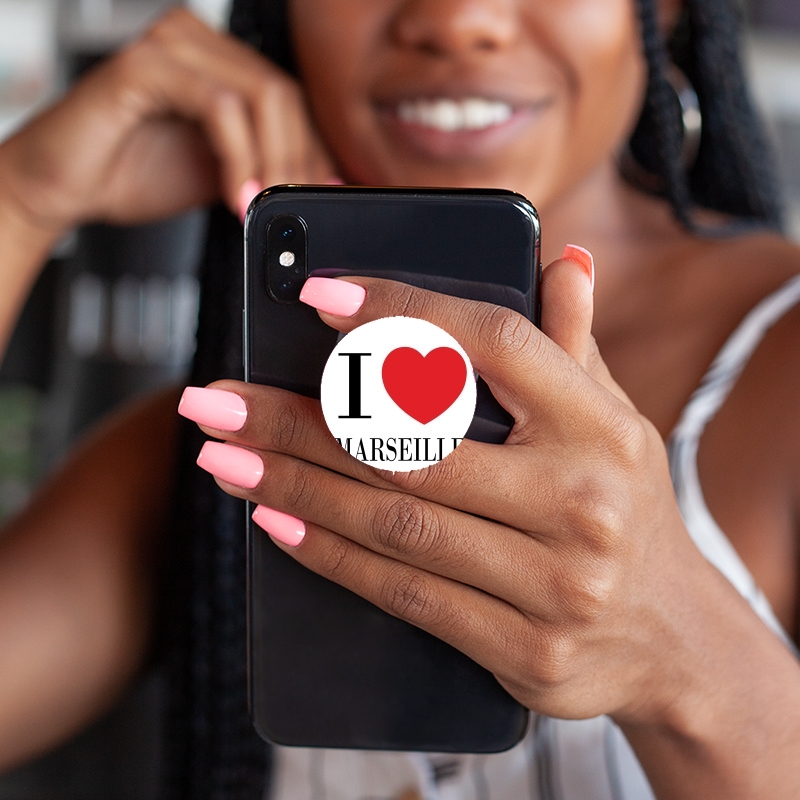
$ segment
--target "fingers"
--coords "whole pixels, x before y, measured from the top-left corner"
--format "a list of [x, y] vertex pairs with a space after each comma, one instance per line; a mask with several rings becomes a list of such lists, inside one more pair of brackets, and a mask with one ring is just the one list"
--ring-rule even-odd
[[[200, 124], [219, 165], [221, 191], [226, 202], [233, 210], [237, 208], [240, 187], [256, 172], [258, 166], [257, 145], [246, 100], [236, 90], [197, 73], [177, 62], [160, 48], [143, 46], [134, 50], [118, 64], [118, 69], [125, 74], [135, 69], [140, 86], [140, 115], [144, 118], [155, 115], [175, 114]], [[127, 78], [124, 74], [120, 79], [120, 85], [127, 85]]]
[[153, 34], [165, 43], [176, 62], [200, 76], [213, 76], [213, 81], [236, 95], [246, 109], [254, 146], [254, 163], [249, 175], [237, 175], [236, 191], [249, 179], [257, 180], [263, 187], [284, 182], [324, 182], [333, 175], [333, 168], [312, 126], [301, 89], [298, 83], [251, 48], [232, 36], [218, 34], [185, 10], [176, 10], [165, 18], [163, 25], [156, 26]]
[[205, 432], [214, 437], [224, 439], [249, 448], [279, 452], [316, 463], [328, 469], [380, 485], [388, 485], [378, 472], [349, 455], [332, 436], [325, 423], [319, 402], [278, 388], [227, 380], [216, 382], [205, 388], [187, 387], [184, 391], [178, 410], [181, 415], [198, 423]]
[[212, 70], [225, 85], [232, 87], [246, 101], [256, 144], [257, 163], [250, 177], [260, 182], [262, 188], [274, 184], [291, 182], [322, 183], [330, 179], [335, 170], [312, 124], [303, 93], [298, 82], [234, 37], [217, 34], [187, 13], [195, 27], [202, 28], [203, 46], [183, 49], [181, 56], [187, 65], [197, 70]]
[[[255, 451], [211, 442], [205, 446], [197, 463], [220, 479], [225, 490], [240, 497], [336, 532], [376, 553], [432, 573], [468, 584], [501, 598], [521, 608], [552, 611], [546, 588], [551, 582], [547, 574], [551, 559], [546, 547], [528, 534], [389, 488], [377, 488], [307, 462], [281, 454]], [[529, 583], [533, 575], [537, 589], [532, 592]], [[220, 457], [216, 453], [221, 447], [225, 452]]]
[[[494, 445], [466, 440], [447, 458], [425, 469], [403, 474], [377, 470], [350, 456], [331, 435], [326, 426], [318, 402], [280, 389], [224, 380], [205, 388], [186, 388], [179, 408], [180, 414], [199, 423], [208, 434], [257, 451], [281, 453], [355, 479], [374, 488], [410, 494], [418, 498], [531, 533], [546, 543], [576, 535], [588, 539], [602, 537], [607, 525], [608, 510], [600, 500], [609, 494], [615, 498], [621, 473], [606, 469], [591, 481], [573, 465], [593, 458], [610, 465], [608, 454], [615, 447], [603, 430], [587, 431], [577, 445], [565, 437], [538, 440], [533, 447], [526, 444]], [[622, 436], [635, 461], [638, 430]], [[305, 509], [279, 507], [283, 511], [303, 515]], [[631, 430], [630, 420], [622, 419], [622, 430]]]
[[[73, 118], [76, 106], [83, 105], [87, 124], [73, 131], [79, 142], [85, 141], [88, 126], [95, 146], [86, 159], [100, 160], [99, 151], [104, 152], [105, 168], [95, 177], [96, 189], [87, 193], [93, 203], [86, 215], [109, 217], [108, 209], [118, 209], [117, 216], [126, 217], [126, 205], [145, 204], [141, 198], [149, 192], [148, 204], [162, 208], [161, 195], [185, 197], [187, 188], [202, 190], [194, 204], [206, 202], [209, 190], [218, 191], [231, 210], [239, 214], [244, 186], [251, 196], [267, 185], [282, 182], [324, 182], [334, 173], [308, 116], [302, 92], [295, 81], [240, 41], [212, 30], [183, 9], [175, 9], [156, 23], [145, 36], [87, 77], [66, 99]], [[191, 135], [178, 140], [173, 136], [177, 121], [192, 123], [202, 132], [211, 159], [185, 158], [181, 142], [193, 143]], [[213, 170], [214, 179], [186, 174], [181, 181], [173, 179], [170, 161], [182, 163], [187, 172]], [[164, 157], [162, 168], [152, 154], [158, 152], [166, 145], [172, 158]], [[71, 181], [75, 185], [82, 177], [78, 173]], [[178, 192], [172, 184], [187, 184]], [[152, 166], [144, 176], [142, 167]]]
[[524, 667], [525, 655], [537, 652], [537, 647], [527, 639], [533, 639], [532, 628], [522, 613], [507, 603], [466, 584], [420, 570], [373, 551], [322, 527], [310, 526], [308, 533], [298, 548], [280, 546], [304, 566], [358, 594], [384, 611], [426, 631], [460, 650], [503, 680]]

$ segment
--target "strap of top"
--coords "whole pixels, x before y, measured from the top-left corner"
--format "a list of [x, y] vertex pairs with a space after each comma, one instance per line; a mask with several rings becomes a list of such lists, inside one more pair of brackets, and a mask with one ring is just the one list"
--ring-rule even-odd
[[800, 274], [792, 278], [757, 304], [746, 316], [731, 335], [714, 360], [700, 384], [684, 409], [671, 437], [677, 439], [694, 436], [699, 438], [706, 426], [726, 400], [741, 373], [769, 329], [800, 300]]
[[679, 506], [689, 533], [705, 557], [722, 572], [769, 626], [789, 644], [789, 639], [777, 620], [766, 598], [709, 511], [703, 495], [697, 468], [697, 455], [700, 438], [706, 426], [726, 400], [750, 358], [770, 328], [800, 301], [800, 275], [794, 277], [755, 306], [742, 321], [719, 352], [698, 388], [691, 397], [667, 443], [672, 478]]

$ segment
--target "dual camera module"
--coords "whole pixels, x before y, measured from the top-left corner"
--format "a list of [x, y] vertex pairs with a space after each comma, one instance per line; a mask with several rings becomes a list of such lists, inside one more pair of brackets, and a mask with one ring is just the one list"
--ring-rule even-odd
[[307, 228], [305, 222], [298, 216], [291, 214], [283, 214], [273, 218], [268, 224], [266, 242], [266, 266], [268, 291], [275, 301], [282, 303], [292, 303], [297, 302], [307, 275]]

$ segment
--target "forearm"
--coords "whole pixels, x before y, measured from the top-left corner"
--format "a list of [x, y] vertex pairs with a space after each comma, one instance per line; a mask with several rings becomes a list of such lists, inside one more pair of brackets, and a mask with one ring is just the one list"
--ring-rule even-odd
[[0, 771], [37, 754], [66, 739], [105, 710], [141, 666], [149, 650], [153, 621], [153, 603], [161, 536], [165, 526], [171, 484], [175, 396], [170, 394], [113, 420], [88, 442], [43, 489], [0, 540]]
[[[698, 613], [680, 621], [684, 632], [682, 658], [674, 673], [692, 676], [674, 685], [673, 695], [659, 724], [641, 724], [619, 721], [647, 773], [659, 800], [754, 800], [780, 800], [800, 796], [800, 666], [791, 650], [758, 618], [720, 575], [708, 567], [709, 577], [701, 594], [694, 596]], [[721, 609], [716, 615], [709, 609]]]

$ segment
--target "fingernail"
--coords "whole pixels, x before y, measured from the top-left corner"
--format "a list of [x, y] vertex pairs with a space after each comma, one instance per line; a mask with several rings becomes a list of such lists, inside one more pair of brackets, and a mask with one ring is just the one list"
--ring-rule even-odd
[[178, 413], [190, 420], [203, 425], [226, 431], [239, 431], [243, 426], [247, 417], [247, 410], [245, 402], [242, 397], [232, 392], [222, 390], [196, 387], [185, 387], [178, 408]]
[[216, 477], [241, 487], [251, 489], [256, 487], [262, 478], [264, 469], [262, 459], [254, 453], [239, 447], [223, 443], [209, 441], [204, 444], [197, 458], [198, 465]]
[[344, 180], [337, 176], [332, 176], [324, 182], [328, 185], [345, 185]]
[[240, 220], [244, 222], [247, 211], [252, 200], [262, 189], [260, 182], [255, 179], [249, 179], [240, 187], [238, 198], [238, 205]]
[[295, 547], [304, 539], [306, 527], [302, 520], [295, 517], [258, 504], [252, 515], [252, 520], [271, 536], [284, 544]]
[[319, 277], [312, 277], [307, 279], [299, 296], [300, 301], [305, 303], [318, 310], [339, 316], [349, 317], [355, 314], [363, 304], [366, 293], [364, 288], [359, 285], [342, 280]]
[[583, 268], [590, 280], [592, 292], [594, 288], [595, 276], [593, 257], [589, 251], [582, 247], [571, 244], [567, 244], [564, 249], [561, 258], [571, 260], [578, 264]]

